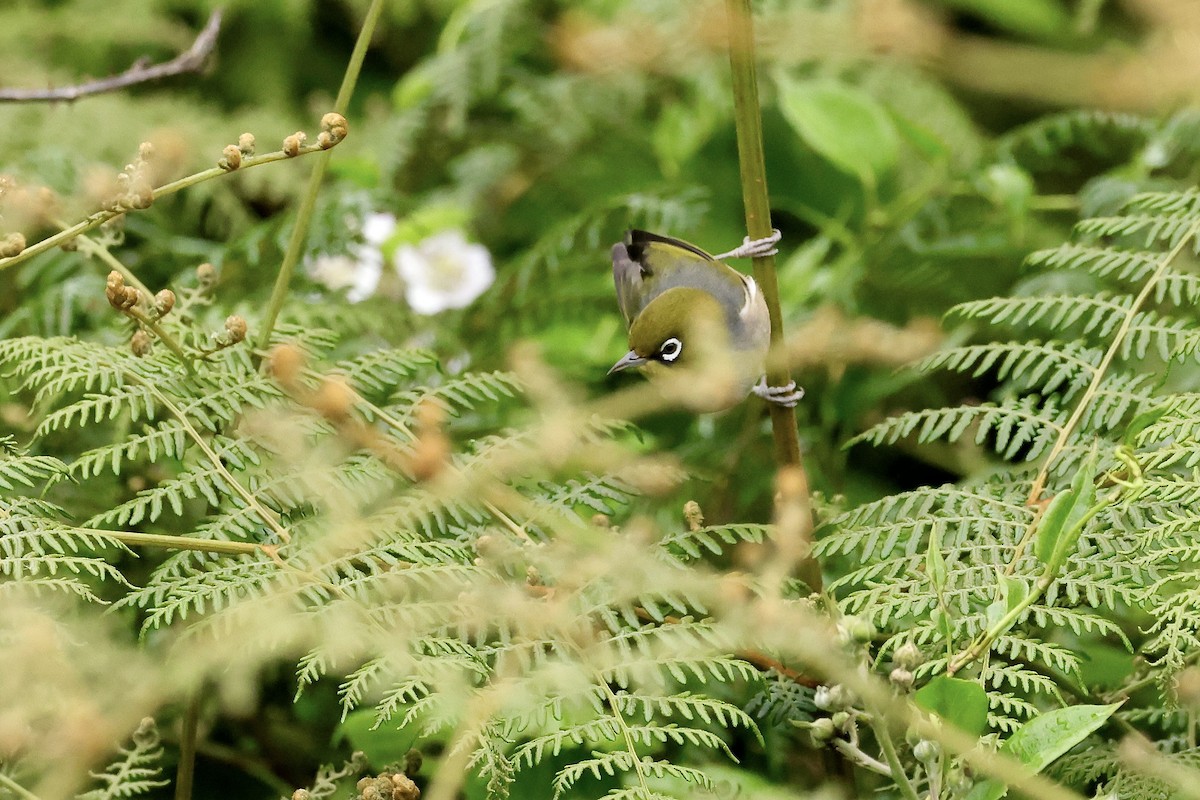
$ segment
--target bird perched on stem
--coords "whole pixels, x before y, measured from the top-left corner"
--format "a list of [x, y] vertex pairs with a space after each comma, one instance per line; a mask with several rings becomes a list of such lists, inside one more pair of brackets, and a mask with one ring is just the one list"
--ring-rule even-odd
[[[751, 393], [782, 406], [795, 406], [804, 394], [793, 382], [781, 387], [768, 386], [763, 372], [770, 343], [770, 323], [767, 305], [755, 280], [723, 263], [723, 259], [773, 254], [780, 232], [761, 240], [746, 239], [740, 248], [715, 256], [685, 241], [640, 230], [631, 230], [612, 249], [613, 272], [618, 303], [629, 330], [629, 351], [609, 369], [609, 374], [638, 366], [653, 374], [666, 374], [667, 369], [692, 368], [698, 383], [687, 383], [685, 394], [693, 406], [708, 412], [730, 407]], [[697, 370], [705, 366], [712, 368], [703, 374]]]

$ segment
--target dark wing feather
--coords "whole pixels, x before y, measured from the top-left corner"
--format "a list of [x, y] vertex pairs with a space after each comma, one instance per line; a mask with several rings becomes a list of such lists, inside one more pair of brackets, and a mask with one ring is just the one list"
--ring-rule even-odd
[[614, 281], [619, 307], [627, 325], [656, 297], [672, 287], [687, 286], [702, 289], [715, 296], [729, 315], [735, 314], [745, 302], [746, 285], [742, 275], [700, 248], [681, 240], [640, 230], [629, 230], [622, 242], [615, 244], [612, 249]]

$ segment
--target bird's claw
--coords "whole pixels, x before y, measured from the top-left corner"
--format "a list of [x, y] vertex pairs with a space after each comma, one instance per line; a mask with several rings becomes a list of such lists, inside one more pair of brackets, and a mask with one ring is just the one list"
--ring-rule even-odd
[[785, 386], [769, 386], [764, 375], [752, 389], [752, 393], [768, 402], [788, 408], [794, 408], [805, 394], [804, 389], [797, 386], [794, 380], [790, 380]]
[[748, 236], [744, 237], [743, 245], [714, 257], [719, 260], [735, 258], [760, 257], [778, 254], [778, 249], [774, 246], [781, 240], [781, 232], [777, 229], [772, 229], [772, 235], [761, 239], [752, 239]]

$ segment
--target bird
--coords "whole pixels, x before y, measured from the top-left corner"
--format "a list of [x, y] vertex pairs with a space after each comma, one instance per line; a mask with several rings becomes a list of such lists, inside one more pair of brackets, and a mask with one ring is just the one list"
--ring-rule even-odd
[[632, 229], [612, 249], [613, 276], [619, 308], [627, 326], [629, 351], [610, 367], [609, 374], [640, 367], [652, 375], [673, 368], [693, 368], [722, 356], [732, 369], [733, 381], [722, 386], [687, 386], [694, 406], [708, 412], [732, 407], [751, 394], [785, 407], [794, 407], [805, 394], [792, 380], [785, 386], [769, 386], [763, 371], [770, 344], [770, 321], [766, 302], [755, 280], [725, 264], [724, 259], [773, 254], [780, 235], [776, 229], [769, 237], [753, 240], [747, 236], [742, 246], [715, 256], [688, 242], [665, 235]]

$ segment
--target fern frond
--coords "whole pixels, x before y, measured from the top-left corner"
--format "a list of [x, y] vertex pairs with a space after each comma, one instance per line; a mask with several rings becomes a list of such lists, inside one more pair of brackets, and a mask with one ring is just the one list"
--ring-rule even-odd
[[153, 720], [147, 717], [139, 726], [133, 736], [131, 746], [120, 748], [120, 757], [100, 773], [93, 772], [92, 776], [99, 785], [95, 788], [77, 795], [77, 800], [121, 800], [146, 794], [169, 785], [169, 781], [161, 779], [163, 750], [160, 745], [158, 732]]
[[0, 454], [0, 489], [11, 491], [20, 486], [30, 488], [67, 474], [67, 468], [63, 462], [53, 456], [37, 456], [20, 453], [12, 454]]
[[999, 140], [997, 148], [1002, 156], [1015, 161], [1040, 166], [1059, 166], [1062, 151], [1072, 148], [1080, 148], [1098, 155], [1111, 157], [1143, 145], [1155, 132], [1154, 121], [1133, 114], [1092, 110], [1075, 110], [1045, 116], [1011, 131]]
[[682, 530], [670, 533], [659, 540], [659, 546], [676, 557], [684, 560], [699, 559], [707, 553], [713, 555], [721, 555], [729, 547], [743, 542], [760, 543], [770, 538], [772, 531], [772, 526], [742, 523], [716, 526], [701, 527], [694, 530]]
[[1042, 400], [1034, 395], [998, 404], [946, 408], [905, 413], [885, 421], [853, 438], [849, 444], [864, 442], [873, 444], [892, 443], [915, 434], [917, 441], [924, 443], [942, 438], [953, 443], [972, 431], [974, 444], [985, 444], [990, 436], [994, 437], [993, 449], [1005, 459], [1035, 460], [1046, 452], [1063, 429], [1065, 418], [1053, 399]]

